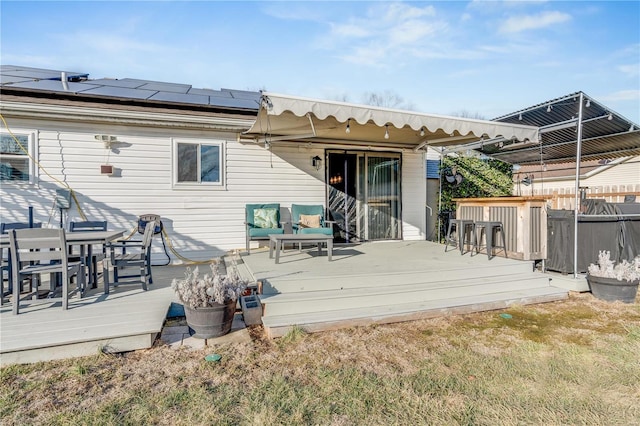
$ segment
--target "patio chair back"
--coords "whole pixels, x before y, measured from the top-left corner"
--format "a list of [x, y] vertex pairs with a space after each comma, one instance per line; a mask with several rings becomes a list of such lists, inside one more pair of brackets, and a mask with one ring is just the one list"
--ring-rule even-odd
[[[0, 306], [2, 306], [4, 299], [12, 290], [12, 275], [10, 254], [5, 255], [5, 250], [0, 247], [0, 274], [2, 274], [2, 279], [0, 285], [1, 290], [0, 299]], [[0, 234], [8, 234], [9, 231], [14, 229], [41, 228], [42, 223], [34, 223], [30, 224], [25, 222], [12, 222], [10, 223], [0, 223]], [[7, 282], [7, 286], [5, 291], [5, 279]]]
[[[89, 275], [92, 287], [97, 285], [98, 278], [97, 267], [98, 261], [104, 259], [106, 253], [106, 249], [103, 245], [99, 253], [94, 254], [92, 245], [89, 245], [87, 249], [86, 257], [84, 261], [89, 267]], [[70, 232], [90, 232], [107, 231], [107, 221], [71, 221], [69, 224], [69, 228]], [[80, 260], [79, 257], [72, 257], [71, 260]], [[73, 254], [71, 246], [69, 249], [69, 255]]]
[[107, 221], [82, 221], [78, 222], [72, 221], [69, 225], [70, 232], [80, 232], [103, 231], [107, 231]]
[[21, 222], [14, 222], [10, 223], [0, 223], [0, 234], [3, 234], [8, 233], [9, 230], [16, 229], [40, 228], [42, 227], [42, 223], [34, 223], [30, 225], [29, 223]]
[[[333, 235], [333, 231], [332, 224], [325, 220], [325, 209], [323, 205], [306, 205], [292, 204], [291, 210], [292, 224], [292, 228], [294, 232], [303, 234], [318, 233], [328, 235]], [[307, 216], [319, 216], [319, 227], [312, 227], [306, 226], [302, 223], [301, 218], [302, 215]]]
[[[13, 313], [18, 315], [21, 299], [20, 284], [24, 278], [36, 275], [57, 273], [61, 274], [62, 307], [66, 310], [68, 305], [70, 278], [78, 273], [80, 269], [80, 262], [68, 262], [67, 246], [65, 232], [61, 229], [47, 229], [34, 228], [30, 229], [14, 229], [9, 232], [13, 284]], [[55, 280], [51, 278], [49, 296], [50, 300], [57, 291], [55, 287]], [[38, 292], [38, 284], [34, 285], [32, 279], [31, 294], [32, 298], [37, 300]]]

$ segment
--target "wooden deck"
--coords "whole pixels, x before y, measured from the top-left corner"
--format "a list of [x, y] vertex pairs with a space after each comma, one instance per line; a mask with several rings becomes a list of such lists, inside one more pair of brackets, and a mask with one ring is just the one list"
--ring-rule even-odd
[[[404, 321], [438, 315], [503, 308], [512, 304], [539, 303], [567, 298], [567, 290], [549, 286], [549, 275], [532, 272], [532, 263], [495, 257], [488, 261], [486, 255], [462, 256], [455, 250], [444, 253], [444, 246], [424, 241], [398, 241], [334, 247], [333, 260], [328, 263], [325, 250], [319, 257], [315, 246], [299, 252], [295, 249], [284, 250], [278, 265], [268, 255], [268, 250], [253, 252], [238, 259], [241, 274], [253, 281], [262, 281], [264, 293], [260, 296], [264, 309], [263, 323], [268, 334], [273, 337], [282, 336], [296, 324], [312, 332], [359, 325]], [[34, 362], [91, 355], [101, 352], [123, 352], [151, 347], [161, 331], [171, 303], [177, 301], [169, 283], [172, 279], [183, 275], [184, 266], [153, 267], [154, 283], [147, 292], [142, 291], [139, 284], [121, 285], [106, 296], [99, 289], [82, 299], [72, 299], [69, 310], [63, 312], [59, 302], [53, 306], [46, 302], [25, 307], [18, 316], [11, 315], [11, 304], [0, 307], [0, 365]]]
[[146, 292], [142, 290], [140, 284], [125, 284], [111, 290], [110, 294], [105, 296], [101, 291], [102, 285], [82, 299], [72, 298], [67, 311], [63, 311], [60, 302], [55, 303], [45, 302], [31, 305], [23, 308], [19, 315], [11, 315], [11, 304], [4, 304], [0, 310], [0, 365], [35, 362], [91, 355], [101, 352], [123, 352], [151, 347], [162, 328], [170, 306], [175, 297], [170, 285], [172, 279], [183, 275], [184, 267], [180, 266], [153, 267], [153, 283]]
[[456, 249], [445, 253], [443, 245], [422, 241], [398, 241], [334, 247], [332, 262], [327, 263], [326, 253], [319, 256], [314, 248], [300, 252], [292, 247], [281, 255], [280, 263], [276, 265], [266, 252], [255, 252], [242, 258], [255, 280], [262, 282], [263, 323], [268, 336], [277, 337], [285, 334], [296, 325], [310, 332], [377, 323], [388, 323], [458, 313], [499, 309], [515, 304], [531, 304], [566, 299], [568, 290], [550, 285], [550, 275], [533, 272], [533, 262], [508, 259], [498, 256], [488, 260], [487, 255], [462, 255]]

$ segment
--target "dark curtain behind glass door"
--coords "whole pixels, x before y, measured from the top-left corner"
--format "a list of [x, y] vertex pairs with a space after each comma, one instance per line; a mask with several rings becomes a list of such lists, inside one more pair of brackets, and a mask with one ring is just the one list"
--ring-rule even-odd
[[335, 221], [334, 228], [334, 238], [336, 242], [352, 242], [359, 241], [357, 221], [358, 219], [357, 196], [357, 167], [358, 155], [345, 153], [328, 153], [328, 207], [331, 220]]

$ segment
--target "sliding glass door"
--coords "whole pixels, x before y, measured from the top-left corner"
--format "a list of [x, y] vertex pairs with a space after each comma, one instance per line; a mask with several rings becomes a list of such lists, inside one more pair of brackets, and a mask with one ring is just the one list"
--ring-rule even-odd
[[331, 218], [335, 221], [335, 237], [337, 242], [356, 242], [370, 240], [401, 239], [401, 188], [400, 184], [401, 166], [400, 154], [351, 151], [329, 151], [327, 169], [328, 207]]

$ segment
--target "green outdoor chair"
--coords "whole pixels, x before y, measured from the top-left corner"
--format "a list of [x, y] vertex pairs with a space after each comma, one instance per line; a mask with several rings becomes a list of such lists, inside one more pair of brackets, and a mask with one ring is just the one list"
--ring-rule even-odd
[[292, 229], [295, 234], [316, 234], [333, 235], [333, 222], [331, 221], [325, 220], [325, 210], [323, 205], [301, 205], [293, 204], [291, 208], [292, 224]]
[[246, 248], [247, 254], [250, 254], [250, 241], [259, 240], [268, 240], [270, 235], [279, 234], [284, 234], [284, 229], [280, 223], [280, 206], [277, 202], [270, 204], [247, 204], [245, 208], [246, 242]]

